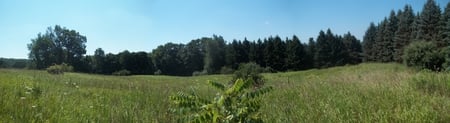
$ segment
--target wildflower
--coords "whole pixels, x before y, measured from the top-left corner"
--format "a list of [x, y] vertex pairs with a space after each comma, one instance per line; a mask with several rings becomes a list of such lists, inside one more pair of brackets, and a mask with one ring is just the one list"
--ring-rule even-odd
[[20, 97], [21, 100], [25, 100], [27, 98], [25, 97]]
[[32, 108], [36, 108], [38, 106], [34, 105], [33, 104]]
[[79, 88], [78, 84], [77, 86], [74, 87]]

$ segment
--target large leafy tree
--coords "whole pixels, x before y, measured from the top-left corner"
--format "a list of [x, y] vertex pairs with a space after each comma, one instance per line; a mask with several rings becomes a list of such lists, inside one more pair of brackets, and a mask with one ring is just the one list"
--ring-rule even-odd
[[49, 27], [45, 34], [38, 34], [38, 37], [32, 40], [31, 44], [28, 44], [28, 49], [30, 50], [29, 57], [35, 64], [38, 69], [42, 69], [47, 67], [52, 64], [56, 64], [67, 63], [74, 66], [75, 70], [80, 70], [77, 68], [81, 68], [82, 64], [81, 60], [86, 52], [86, 46], [85, 44], [87, 41], [86, 37], [80, 34], [76, 31], [67, 29], [58, 25], [53, 28]]
[[159, 46], [155, 49], [153, 50], [152, 55], [154, 62], [153, 62], [157, 68], [161, 73], [161, 74], [168, 75], [181, 75], [185, 74], [184, 71], [184, 65], [181, 59], [178, 54], [182, 50], [183, 46], [182, 44], [167, 43], [167, 44]]
[[220, 70], [225, 64], [225, 45], [226, 47], [225, 40], [222, 38], [224, 37], [213, 35], [213, 37], [211, 38], [203, 38], [204, 41], [205, 39], [205, 56], [204, 61], [205, 59], [204, 70], [209, 74], [218, 73]]

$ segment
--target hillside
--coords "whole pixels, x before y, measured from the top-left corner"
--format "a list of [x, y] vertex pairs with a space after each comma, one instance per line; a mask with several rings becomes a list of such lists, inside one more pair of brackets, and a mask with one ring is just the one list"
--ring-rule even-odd
[[[264, 105], [262, 109], [262, 114], [265, 121], [270, 122], [445, 122], [450, 121], [450, 104], [448, 80], [450, 80], [450, 75], [443, 73], [419, 72], [398, 64], [365, 63], [360, 65], [336, 67], [327, 69], [280, 73], [264, 74], [268, 84], [274, 87], [274, 91], [265, 96]], [[206, 80], [212, 80], [226, 83], [232, 77], [225, 75], [218, 75], [187, 77], [157, 76], [130, 76], [124, 77], [96, 75], [76, 73], [66, 73], [62, 75], [51, 75], [43, 71], [30, 70], [0, 69], [0, 121], [11, 122], [78, 122], [82, 121], [105, 122], [176, 122], [176, 116], [168, 112], [169, 107], [168, 96], [179, 91], [190, 92], [196, 91], [200, 95], [213, 97], [215, 90], [207, 86]]]

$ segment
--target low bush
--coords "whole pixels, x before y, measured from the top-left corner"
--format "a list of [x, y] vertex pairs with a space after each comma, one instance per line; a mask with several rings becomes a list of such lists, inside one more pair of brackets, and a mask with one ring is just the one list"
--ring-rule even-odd
[[415, 41], [409, 45], [404, 49], [404, 53], [403, 58], [406, 65], [411, 67], [415, 67], [419, 69], [427, 69], [435, 71], [439, 71], [442, 70], [442, 64], [444, 63], [445, 59], [439, 48], [433, 43], [431, 42], [419, 41]]
[[263, 85], [265, 80], [261, 74], [262, 73], [263, 73], [265, 69], [261, 67], [257, 64], [253, 62], [248, 63], [240, 64], [239, 68], [234, 73], [233, 80], [232, 78], [231, 82], [235, 82], [238, 78], [241, 78], [245, 80], [250, 80], [253, 82], [253, 86], [258, 87]]
[[65, 72], [71, 72], [73, 71], [73, 67], [67, 64], [63, 63], [59, 65], [55, 65], [57, 64], [51, 66], [46, 69], [48, 73], [53, 74], [63, 74]]
[[131, 75], [131, 72], [125, 69], [118, 71], [112, 73], [112, 75], [121, 76], [126, 76]]

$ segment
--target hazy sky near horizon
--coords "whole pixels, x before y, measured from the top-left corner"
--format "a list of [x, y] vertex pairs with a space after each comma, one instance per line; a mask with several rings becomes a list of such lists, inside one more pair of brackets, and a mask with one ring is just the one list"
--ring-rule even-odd
[[[296, 35], [305, 43], [309, 37], [316, 38], [320, 30], [332, 29], [333, 33], [341, 35], [349, 31], [361, 40], [370, 22], [378, 23], [393, 10], [401, 9], [407, 4], [411, 4], [415, 12], [421, 11], [426, 0], [0, 0], [0, 57], [9, 58], [27, 58], [29, 53], [27, 46], [38, 33], [44, 33], [48, 27], [58, 25], [75, 30], [87, 37], [87, 54], [93, 54], [96, 48], [102, 48], [105, 52], [117, 53], [125, 50], [150, 52], [158, 46], [169, 42], [178, 43], [186, 43], [194, 39], [211, 36], [214, 34], [223, 36], [228, 41], [235, 39], [242, 40], [246, 37], [250, 40], [278, 35], [283, 38]], [[449, 0], [435, 0], [443, 10]]]

